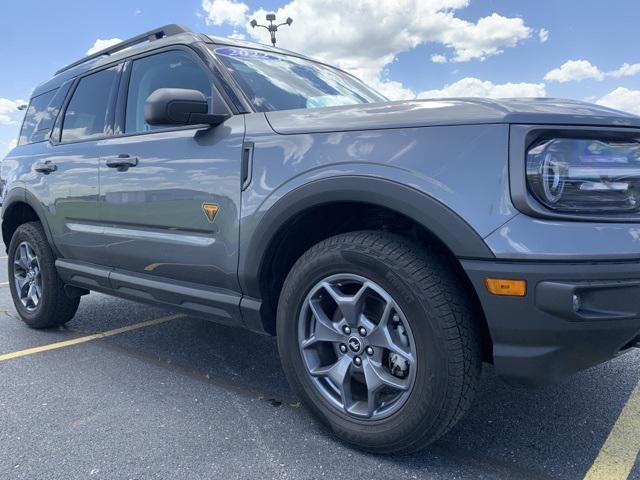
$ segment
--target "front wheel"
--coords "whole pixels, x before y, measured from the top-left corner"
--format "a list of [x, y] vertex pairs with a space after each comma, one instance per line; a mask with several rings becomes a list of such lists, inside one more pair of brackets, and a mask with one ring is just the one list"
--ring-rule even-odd
[[45, 328], [63, 325], [73, 317], [79, 305], [79, 298], [69, 298], [64, 291], [64, 285], [58, 275], [54, 264], [55, 259], [47, 240], [44, 230], [39, 222], [30, 222], [19, 226], [12, 237], [8, 251], [8, 261], [9, 283], [14, 305], [20, 317], [31, 328]]
[[361, 448], [378, 453], [408, 452], [422, 448], [444, 435], [462, 416], [469, 407], [479, 379], [481, 361], [480, 342], [465, 293], [451, 273], [451, 266], [438, 255], [395, 235], [382, 232], [354, 232], [333, 237], [314, 246], [297, 261], [286, 279], [279, 302], [277, 323], [278, 345], [285, 372], [293, 388], [308, 407], [341, 438]]

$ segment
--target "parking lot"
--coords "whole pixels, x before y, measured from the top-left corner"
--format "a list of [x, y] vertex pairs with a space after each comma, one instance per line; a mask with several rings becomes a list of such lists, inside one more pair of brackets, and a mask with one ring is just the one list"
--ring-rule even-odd
[[427, 451], [404, 457], [378, 457], [353, 450], [340, 443], [315, 422], [289, 390], [280, 366], [274, 339], [221, 326], [173, 312], [95, 294], [83, 298], [77, 317], [62, 330], [29, 331], [16, 316], [7, 285], [6, 258], [1, 258], [0, 286], [0, 479], [101, 479], [298, 478], [561, 479], [639, 479], [640, 395], [640, 349], [577, 376], [564, 383], [539, 390], [523, 390], [507, 387], [486, 367], [479, 394], [469, 415], [446, 437]]

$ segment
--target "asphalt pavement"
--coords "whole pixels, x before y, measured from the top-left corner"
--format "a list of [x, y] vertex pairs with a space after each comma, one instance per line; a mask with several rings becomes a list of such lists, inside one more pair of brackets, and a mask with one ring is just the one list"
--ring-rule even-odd
[[[161, 309], [93, 293], [83, 298], [77, 316], [63, 328], [43, 331], [30, 330], [17, 318], [7, 285], [5, 257], [0, 268], [0, 479], [255, 479], [517, 479], [640, 479], [638, 451], [640, 349], [572, 377], [566, 382], [536, 390], [516, 389], [503, 384], [487, 365], [474, 407], [456, 428], [428, 450], [408, 456], [373, 456], [343, 445], [313, 419], [289, 389], [280, 366], [274, 339]], [[106, 331], [109, 336], [84, 337]], [[47, 345], [42, 351], [28, 350]]]

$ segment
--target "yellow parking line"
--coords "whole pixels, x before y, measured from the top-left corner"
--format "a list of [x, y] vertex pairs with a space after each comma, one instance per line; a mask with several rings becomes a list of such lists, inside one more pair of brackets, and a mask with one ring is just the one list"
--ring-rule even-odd
[[175, 314], [173, 315], [159, 318], [138, 323], [115, 329], [90, 335], [27, 349], [8, 353], [0, 355], [0, 362], [43, 352], [67, 347], [116, 335], [138, 329], [163, 323], [187, 316], [183, 314]]
[[583, 480], [624, 480], [628, 478], [640, 451], [640, 383], [638, 383], [628, 400], [615, 424], [592, 466]]

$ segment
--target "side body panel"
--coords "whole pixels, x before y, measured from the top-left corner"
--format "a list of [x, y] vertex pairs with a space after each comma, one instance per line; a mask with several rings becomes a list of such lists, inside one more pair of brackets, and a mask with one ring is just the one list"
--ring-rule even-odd
[[[508, 126], [499, 124], [450, 127], [415, 128], [307, 134], [283, 135], [274, 133], [263, 114], [247, 115], [247, 141], [254, 142], [253, 180], [243, 195], [239, 274], [244, 293], [250, 296], [259, 296], [257, 280], [262, 254], [266, 249], [269, 238], [263, 238], [266, 224], [274, 223], [270, 214], [285, 204], [289, 215], [299, 213], [306, 205], [296, 194], [315, 182], [323, 181], [324, 202], [329, 202], [336, 197], [334, 190], [339, 188], [346, 197], [339, 200], [368, 201], [384, 200], [382, 205], [394, 209], [393, 199], [398, 187], [415, 193], [414, 207], [426, 209], [440, 208], [450, 220], [427, 226], [440, 236], [455, 235], [444, 230], [462, 225], [470, 244], [478, 245], [477, 256], [492, 257], [481, 238], [498, 228], [516, 214], [509, 197], [507, 162]], [[349, 191], [340, 180], [362, 178], [361, 185]], [[462, 255], [476, 256], [467, 249]]]

